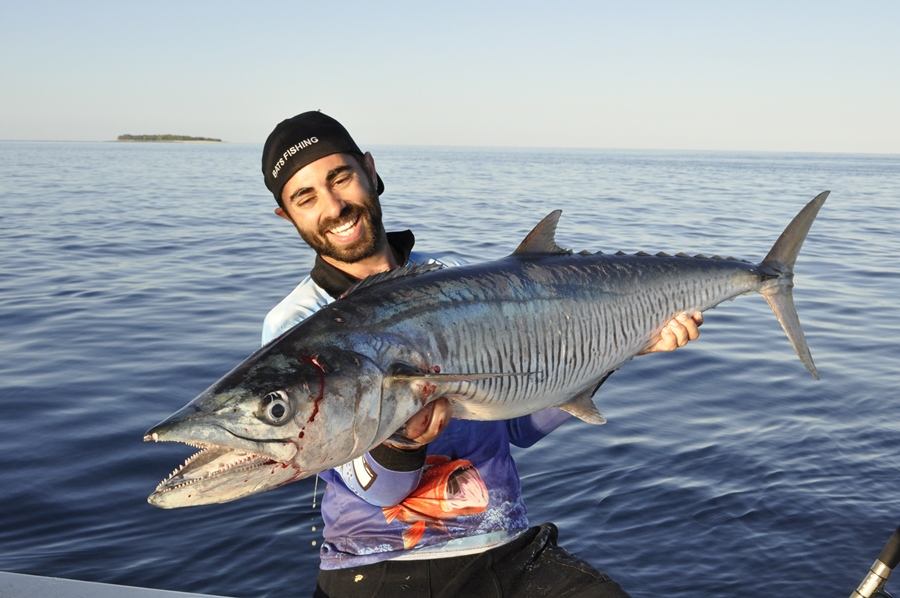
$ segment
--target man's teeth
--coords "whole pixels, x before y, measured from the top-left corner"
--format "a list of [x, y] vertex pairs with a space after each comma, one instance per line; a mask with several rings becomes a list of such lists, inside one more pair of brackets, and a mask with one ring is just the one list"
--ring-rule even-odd
[[356, 225], [356, 220], [346, 223], [330, 230], [330, 234], [341, 235], [345, 234]]

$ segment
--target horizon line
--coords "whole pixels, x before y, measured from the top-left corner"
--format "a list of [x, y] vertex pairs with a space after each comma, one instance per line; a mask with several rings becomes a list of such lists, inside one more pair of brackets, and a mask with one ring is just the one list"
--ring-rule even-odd
[[[471, 149], [488, 150], [492, 149], [513, 150], [551, 150], [618, 151], [677, 152], [767, 153], [778, 154], [826, 154], [900, 156], [900, 150], [894, 151], [802, 150], [740, 149], [682, 148], [620, 147], [580, 146], [524, 146], [502, 145], [476, 145], [389, 143], [372, 143], [369, 147], [394, 147], [452, 149]], [[131, 145], [140, 144], [179, 144], [192, 143], [192, 140], [129, 141], [121, 141], [117, 139], [100, 140], [94, 139], [0, 139], [0, 143], [119, 143]], [[263, 145], [264, 141], [230, 141], [222, 139], [214, 143], [208, 142], [204, 145]]]

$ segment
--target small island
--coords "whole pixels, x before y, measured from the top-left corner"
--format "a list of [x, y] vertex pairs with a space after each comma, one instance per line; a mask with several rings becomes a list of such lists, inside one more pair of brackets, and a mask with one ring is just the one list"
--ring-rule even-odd
[[221, 142], [221, 139], [201, 137], [196, 137], [181, 135], [164, 134], [148, 135], [137, 135], [125, 134], [118, 136], [117, 141], [136, 142]]

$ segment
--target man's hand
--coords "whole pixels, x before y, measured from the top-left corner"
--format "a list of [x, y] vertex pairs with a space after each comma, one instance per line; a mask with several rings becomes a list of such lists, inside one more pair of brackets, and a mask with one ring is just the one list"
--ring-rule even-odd
[[437, 438], [450, 422], [453, 407], [448, 399], [440, 398], [429, 404], [407, 421], [405, 429], [406, 436], [411, 440], [421, 445], [428, 444]]
[[689, 317], [685, 314], [679, 314], [667, 323], [660, 333], [660, 339], [652, 346], [637, 355], [642, 355], [655, 352], [668, 352], [684, 346], [690, 341], [695, 340], [699, 337], [699, 327], [703, 321], [703, 317], [701, 312], [696, 312]]

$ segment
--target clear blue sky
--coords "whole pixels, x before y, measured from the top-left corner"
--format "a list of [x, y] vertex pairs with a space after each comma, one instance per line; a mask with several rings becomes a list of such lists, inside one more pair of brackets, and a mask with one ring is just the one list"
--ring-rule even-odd
[[110, 140], [123, 133], [168, 133], [215, 137], [234, 142], [262, 142], [277, 121], [309, 109], [319, 109], [343, 121], [362, 145], [386, 144], [755, 150], [900, 153], [900, 1], [657, 1], [429, 2], [425, 1], [215, 2], [18, 2], [0, 0], [0, 140]]

